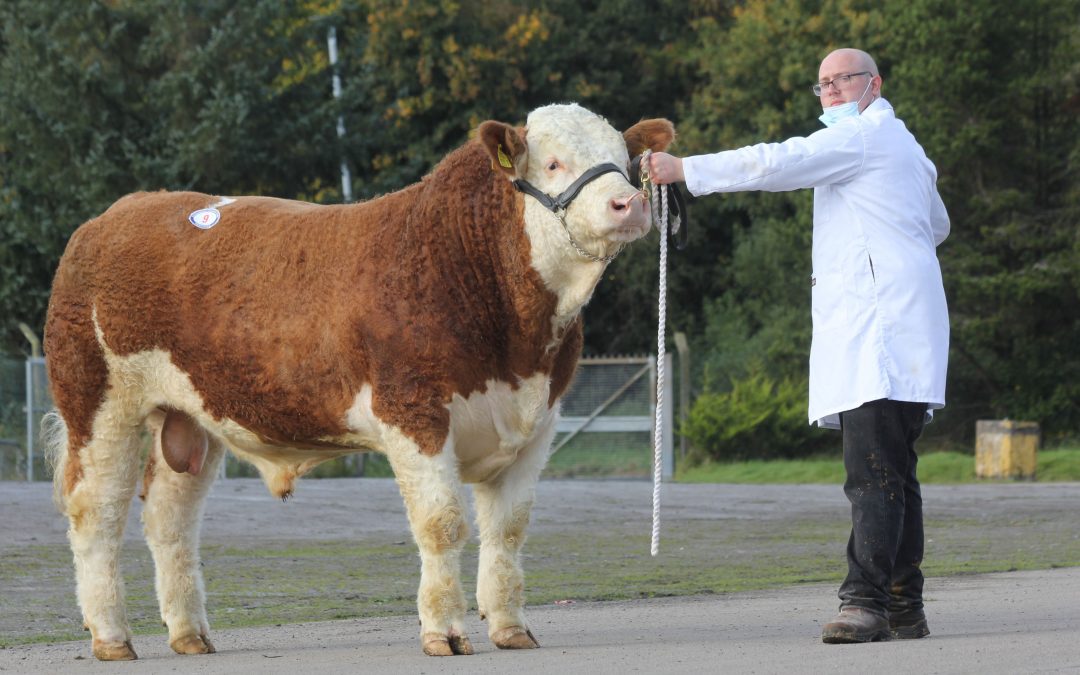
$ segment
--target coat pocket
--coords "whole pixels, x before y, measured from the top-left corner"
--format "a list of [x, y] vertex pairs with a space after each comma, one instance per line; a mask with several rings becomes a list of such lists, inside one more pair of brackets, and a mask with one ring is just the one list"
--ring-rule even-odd
[[842, 274], [835, 272], [822, 272], [814, 274], [811, 278], [812, 297], [811, 301], [813, 332], [818, 333], [835, 329], [844, 326], [847, 319], [846, 304], [844, 300], [844, 286]]

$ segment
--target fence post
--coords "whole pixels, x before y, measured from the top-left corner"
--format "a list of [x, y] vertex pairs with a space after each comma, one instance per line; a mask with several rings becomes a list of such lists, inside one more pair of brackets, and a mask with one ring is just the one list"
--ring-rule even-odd
[[[688, 416], [690, 407], [690, 348], [685, 332], [675, 332], [674, 339], [680, 362], [679, 403], [678, 419], [681, 425], [685, 422]], [[680, 436], [679, 460], [685, 460], [688, 442], [686, 436]]]
[[33, 482], [33, 459], [34, 437], [33, 428], [34, 408], [33, 403], [34, 399], [33, 384], [33, 363], [32, 358], [26, 360], [25, 365], [26, 399], [26, 443], [27, 463], [26, 478], [27, 482]]

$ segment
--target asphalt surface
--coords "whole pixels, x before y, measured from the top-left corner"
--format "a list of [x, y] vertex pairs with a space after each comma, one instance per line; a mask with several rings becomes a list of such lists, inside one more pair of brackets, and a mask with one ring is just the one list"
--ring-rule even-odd
[[[835, 584], [806, 584], [779, 590], [636, 601], [530, 606], [526, 612], [542, 649], [503, 653], [487, 642], [485, 626], [470, 612], [467, 627], [477, 654], [445, 658], [426, 657], [420, 653], [416, 615], [212, 631], [218, 654], [185, 658], [170, 652], [164, 634], [135, 636], [134, 646], [141, 659], [131, 663], [99, 663], [90, 656], [89, 640], [0, 648], [0, 671], [23, 673], [172, 672], [219, 673], [375, 672], [380, 673], [821, 673], [910, 672], [933, 673], [1080, 673], [1080, 568], [929, 578], [926, 593], [930, 638], [859, 645], [824, 645], [819, 630], [836, 610]], [[392, 481], [304, 481], [290, 510], [279, 509], [256, 481], [219, 482], [211, 496], [203, 538], [250, 536], [264, 528], [338, 538], [351, 527], [401, 529], [405, 519]], [[835, 517], [844, 510], [844, 497], [838, 486], [669, 485], [664, 488], [665, 514], [673, 519], [714, 514], [767, 521], [793, 509]], [[644, 517], [649, 511], [648, 484], [616, 481], [549, 481], [540, 484], [532, 528], [551, 531], [575, 522]], [[1057, 518], [1080, 518], [1080, 484], [1001, 484], [966, 486], [924, 486], [924, 500], [940, 512], [976, 515], [997, 509], [1057, 514]], [[63, 540], [63, 524], [48, 505], [48, 486], [0, 483], [0, 548]], [[126, 536], [139, 539], [139, 528], [133, 521]], [[358, 503], [370, 511], [357, 514]]]

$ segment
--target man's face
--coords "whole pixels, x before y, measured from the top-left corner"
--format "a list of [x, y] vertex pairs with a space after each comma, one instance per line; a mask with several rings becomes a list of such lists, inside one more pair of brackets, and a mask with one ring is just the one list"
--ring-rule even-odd
[[851, 77], [847, 83], [841, 83], [837, 78], [867, 71], [864, 63], [855, 55], [844, 53], [834, 53], [826, 57], [819, 68], [818, 83], [832, 82], [828, 85], [822, 84], [822, 89], [819, 97], [823, 110], [833, 106], [858, 100], [867, 90], [868, 83], [873, 82], [870, 86], [869, 95], [864, 97], [860, 103], [860, 112], [873, 101], [880, 87], [880, 78], [869, 74], [864, 74]]

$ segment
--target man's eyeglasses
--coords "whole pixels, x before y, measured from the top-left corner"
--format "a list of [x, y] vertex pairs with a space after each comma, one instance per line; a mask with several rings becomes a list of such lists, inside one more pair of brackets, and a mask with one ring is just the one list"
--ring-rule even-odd
[[826, 82], [815, 83], [811, 88], [813, 92], [816, 96], [821, 96], [822, 92], [826, 90], [829, 86], [834, 86], [838, 89], [842, 89], [848, 85], [853, 77], [871, 74], [869, 70], [861, 72], [848, 74], [838, 76], [831, 80]]

